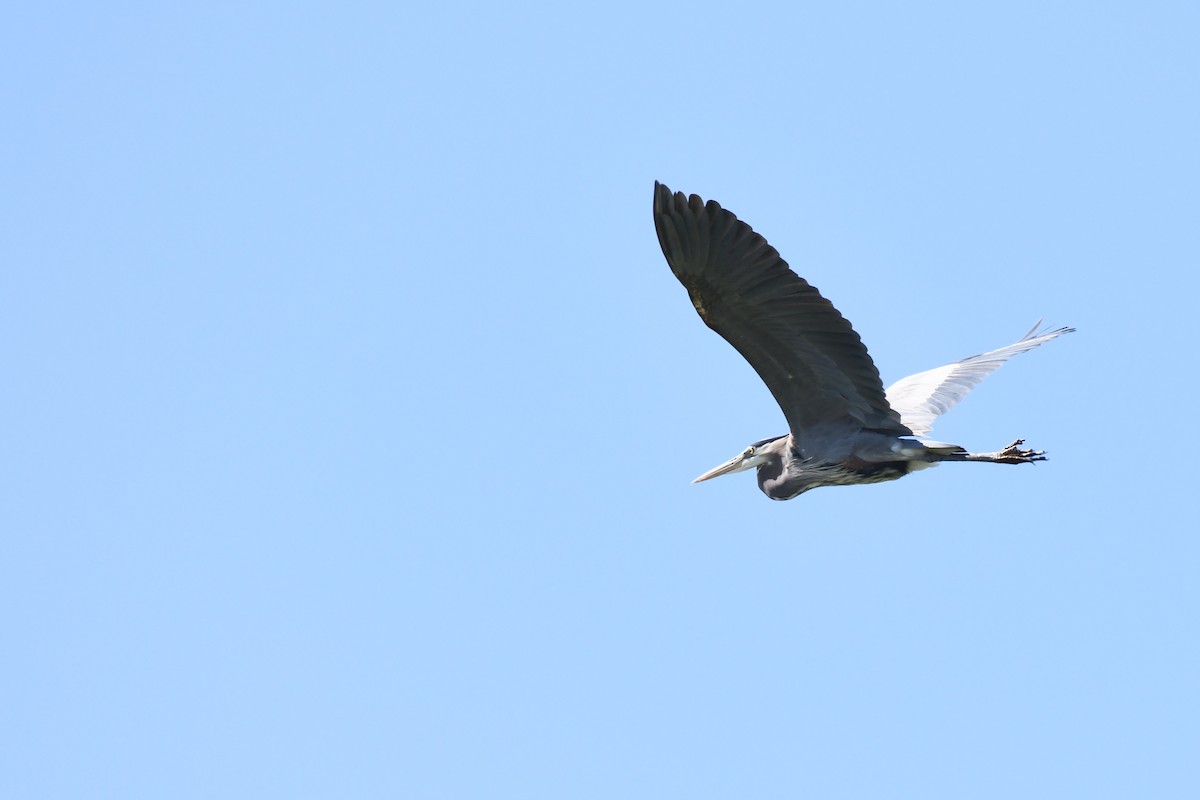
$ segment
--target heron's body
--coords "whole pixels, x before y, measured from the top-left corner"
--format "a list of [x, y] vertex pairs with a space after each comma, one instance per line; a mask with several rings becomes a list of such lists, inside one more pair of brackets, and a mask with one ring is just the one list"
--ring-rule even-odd
[[918, 440], [928, 434], [934, 420], [960, 400], [977, 383], [1014, 355], [1072, 330], [1068, 328], [1039, 333], [1034, 330], [1014, 344], [903, 379], [885, 391], [875, 365], [847, 320], [813, 287], [794, 273], [766, 240], [714, 201], [676, 193], [656, 182], [653, 213], [660, 244], [671, 269], [684, 286], [702, 319], [735, 347], [755, 369], [776, 398], [789, 424], [790, 433], [755, 443], [733, 459], [698, 477], [696, 481], [757, 467], [759, 487], [772, 499], [787, 500], [817, 486], [850, 485], [888, 481], [943, 461], [985, 461], [995, 463], [1030, 463], [1044, 459], [1044, 453], [1020, 448], [1021, 439], [996, 453], [971, 454], [959, 446]]
[[901, 459], [877, 462], [866, 461], [852, 454], [839, 458], [806, 459], [789, 433], [755, 449], [760, 453], [770, 453], [771, 457], [758, 466], [757, 475], [759, 487], [767, 496], [777, 500], [787, 500], [815, 487], [875, 483], [899, 479], [913, 469], [916, 462]]

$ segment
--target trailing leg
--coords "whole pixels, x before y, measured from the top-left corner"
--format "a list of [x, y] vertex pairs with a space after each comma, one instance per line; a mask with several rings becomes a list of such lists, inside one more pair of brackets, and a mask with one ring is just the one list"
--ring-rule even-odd
[[1024, 443], [1024, 439], [1017, 439], [1000, 451], [992, 453], [962, 453], [946, 454], [937, 456], [937, 460], [952, 461], [970, 461], [1009, 464], [1033, 463], [1047, 460], [1044, 452], [1019, 447]]

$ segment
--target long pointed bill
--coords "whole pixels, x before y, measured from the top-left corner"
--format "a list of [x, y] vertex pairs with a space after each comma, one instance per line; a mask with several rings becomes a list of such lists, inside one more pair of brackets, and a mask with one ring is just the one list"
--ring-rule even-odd
[[739, 455], [726, 462], [706, 472], [693, 480], [693, 484], [701, 482], [717, 477], [747, 468], [744, 455]]

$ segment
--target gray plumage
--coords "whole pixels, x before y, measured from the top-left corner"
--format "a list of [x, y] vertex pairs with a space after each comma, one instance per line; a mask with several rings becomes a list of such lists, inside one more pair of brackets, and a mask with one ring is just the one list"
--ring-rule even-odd
[[794, 273], [765, 239], [716, 202], [674, 192], [656, 181], [653, 207], [655, 226], [664, 256], [704, 322], [729, 342], [750, 363], [776, 399], [788, 423], [790, 433], [754, 443], [735, 458], [696, 478], [696, 482], [756, 466], [760, 488], [772, 499], [789, 499], [816, 486], [870, 483], [891, 480], [942, 461], [985, 461], [995, 463], [1029, 463], [1046, 459], [1043, 452], [1020, 448], [1021, 439], [995, 453], [972, 454], [957, 446], [916, 440], [928, 434], [935, 419], [962, 399], [977, 384], [1007, 360], [1073, 329], [1030, 333], [1012, 345], [902, 379], [885, 392], [877, 368], [849, 322], [809, 283]]

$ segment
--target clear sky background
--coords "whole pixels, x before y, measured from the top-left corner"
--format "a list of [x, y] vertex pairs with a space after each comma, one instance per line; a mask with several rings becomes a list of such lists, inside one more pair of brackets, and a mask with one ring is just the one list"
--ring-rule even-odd
[[[1199, 528], [1195, 503], [1197, 290], [1200, 238], [1200, 13], [1194, 3], [495, 3], [48, 3], [10, 8], [0, 35], [0, 353], [3, 442], [0, 463], [0, 795], [10, 798], [1017, 798], [1200, 797]], [[691, 486], [693, 476], [786, 427], [770, 396], [740, 356], [701, 323], [659, 252], [650, 213], [653, 180], [721, 202], [762, 233], [856, 325], [887, 381], [1013, 341], [1040, 317], [1079, 331], [1009, 363], [939, 424], [935, 437], [990, 451], [1021, 435], [1053, 458], [1035, 467], [948, 465], [885, 485], [818, 490], [786, 504], [766, 500], [749, 474]]]

